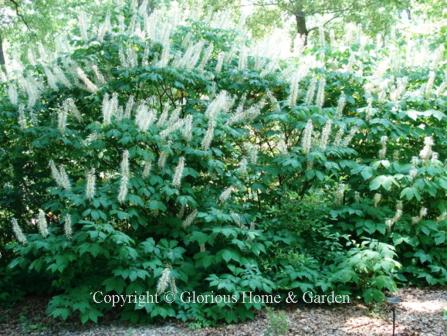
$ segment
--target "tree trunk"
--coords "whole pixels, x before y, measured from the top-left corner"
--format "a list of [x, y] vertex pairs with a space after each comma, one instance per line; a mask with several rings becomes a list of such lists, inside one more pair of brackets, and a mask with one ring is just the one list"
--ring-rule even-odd
[[305, 14], [301, 11], [297, 13], [296, 12], [295, 16], [297, 28], [297, 32], [303, 37], [304, 37], [304, 45], [307, 45], [307, 41], [309, 32], [306, 23], [306, 19]]
[[3, 68], [5, 65], [5, 58], [3, 46], [3, 39], [1, 35], [0, 36], [0, 68]]

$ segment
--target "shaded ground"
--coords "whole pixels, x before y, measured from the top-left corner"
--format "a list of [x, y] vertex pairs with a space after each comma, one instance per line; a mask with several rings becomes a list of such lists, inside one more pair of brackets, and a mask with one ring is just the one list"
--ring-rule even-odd
[[[88, 327], [71, 324], [62, 325], [45, 316], [45, 300], [29, 300], [27, 305], [6, 310], [0, 309], [0, 335], [38, 335], [85, 336], [114, 335], [175, 336], [263, 336], [271, 323], [265, 314], [260, 314], [254, 321], [217, 328], [208, 328], [196, 330], [189, 329], [179, 324], [167, 324], [163, 326], [131, 326], [108, 324]], [[358, 304], [347, 304], [330, 307], [326, 306], [306, 305], [291, 308], [286, 311], [288, 331], [287, 335], [317, 335], [328, 336], [347, 335], [352, 336], [392, 335], [391, 311], [385, 305], [373, 308]], [[415, 335], [426, 336], [436, 336], [447, 335], [447, 320], [443, 319], [443, 311], [447, 309], [447, 288], [434, 290], [404, 289], [398, 293], [402, 301], [397, 308], [396, 335], [405, 336]]]

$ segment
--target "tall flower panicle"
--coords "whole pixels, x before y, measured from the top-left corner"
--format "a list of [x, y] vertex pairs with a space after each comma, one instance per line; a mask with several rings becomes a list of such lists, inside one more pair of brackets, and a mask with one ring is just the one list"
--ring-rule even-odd
[[419, 215], [417, 216], [412, 217], [412, 224], [416, 224], [420, 222], [423, 218], [427, 216], [428, 212], [428, 209], [425, 207], [421, 207], [419, 213]]
[[387, 145], [388, 137], [386, 136], [382, 136], [380, 140], [381, 146], [382, 146], [380, 150], [379, 151], [379, 157], [381, 160], [385, 159], [387, 151]]
[[87, 181], [86, 186], [85, 194], [86, 198], [90, 200], [94, 198], [95, 192], [96, 179], [95, 170], [93, 167], [87, 174], [86, 181]]
[[70, 214], [66, 214], [64, 218], [64, 231], [65, 235], [69, 240], [72, 236], [72, 220]]
[[89, 79], [85, 73], [81, 68], [77, 67], [76, 70], [77, 75], [79, 78], [84, 84], [88, 92], [95, 93], [98, 91], [98, 87]]
[[158, 165], [160, 169], [164, 169], [164, 167], [165, 167], [168, 155], [168, 153], [164, 151], [163, 150], [160, 154], [158, 162]]
[[106, 81], [104, 77], [98, 68], [99, 67], [95, 64], [91, 67], [95, 75], [97, 82], [102, 85], [106, 83]]
[[343, 127], [340, 127], [335, 136], [333, 144], [335, 146], [340, 146], [342, 142], [342, 139], [344, 135], [345, 131]]
[[436, 75], [435, 71], [430, 71], [429, 75], [425, 88], [425, 94], [427, 97], [431, 95], [433, 91], [433, 86], [435, 81]]
[[324, 150], [326, 149], [328, 144], [332, 126], [332, 120], [328, 119], [326, 122], [321, 134], [320, 145], [321, 149]]
[[67, 112], [66, 107], [65, 109], [63, 105], [62, 107], [58, 109], [58, 129], [62, 135], [63, 134], [66, 133], [65, 132], [67, 120]]
[[20, 104], [18, 108], [18, 121], [19, 125], [22, 129], [26, 128], [27, 124], [26, 119], [25, 108], [23, 104]]
[[64, 189], [69, 190], [67, 191], [71, 190], [71, 184], [68, 175], [65, 170], [64, 166], [62, 164], [59, 168], [59, 170], [61, 185]]
[[12, 229], [14, 233], [17, 240], [18, 241], [23, 244], [25, 244], [27, 243], [27, 239], [20, 226], [15, 218], [12, 218], [11, 223], [12, 221]]
[[81, 12], [78, 17], [79, 25], [81, 36], [84, 41], [87, 41], [88, 39], [88, 35], [87, 30], [88, 32], [88, 27], [86, 15], [84, 12]]
[[171, 269], [170, 267], [166, 267], [162, 272], [162, 274], [158, 281], [156, 290], [157, 294], [161, 294], [164, 293], [169, 286], [171, 278]]
[[121, 164], [121, 178], [118, 199], [119, 202], [122, 203], [124, 202], [127, 196], [128, 191], [129, 171], [129, 154], [128, 150], [124, 150], [123, 152]]
[[164, 130], [160, 132], [160, 137], [163, 139], [170, 135], [172, 133], [184, 127], [184, 121], [179, 119], [174, 122], [169, 124], [167, 128]]
[[220, 112], [225, 112], [231, 107], [232, 101], [227, 92], [225, 91], [221, 91], [209, 104], [205, 112], [205, 116], [210, 120], [212, 121], [216, 120], [217, 117]]
[[156, 120], [156, 116], [153, 110], [148, 107], [145, 103], [141, 103], [137, 108], [135, 119], [135, 121], [138, 127], [141, 131], [146, 131], [151, 124]]
[[106, 93], [103, 98], [102, 103], [102, 108], [101, 108], [103, 120], [103, 124], [106, 125], [107, 125], [111, 123], [112, 115], [113, 109], [112, 111], [112, 106], [111, 102], [109, 98], [109, 94], [107, 93]]
[[152, 162], [150, 160], [146, 160], [144, 163], [143, 171], [142, 174], [143, 178], [147, 178], [150, 175], [152, 167]]
[[359, 129], [357, 126], [355, 126], [351, 128], [348, 134], [344, 139], [342, 143], [345, 147], [349, 146], [355, 135], [358, 133]]
[[322, 108], [324, 104], [325, 92], [326, 80], [325, 78], [321, 78], [318, 83], [318, 89], [316, 97], [316, 105], [320, 108]]
[[11, 104], [16, 106], [18, 103], [18, 94], [17, 89], [15, 85], [10, 84], [8, 87], [8, 96], [11, 103]]
[[56, 90], [58, 90], [57, 79], [53, 73], [48, 67], [44, 66], [44, 72], [47, 78], [47, 82], [51, 89]]
[[73, 87], [72, 86], [71, 82], [68, 79], [61, 68], [59, 66], [55, 65], [52, 66], [52, 67], [54, 75], [55, 76], [57, 81], [61, 83], [65, 86], [69, 88]]
[[338, 187], [335, 194], [335, 202], [337, 205], [341, 205], [343, 204], [345, 189], [346, 191], [346, 185], [341, 183]]
[[131, 118], [132, 112], [135, 102], [134, 96], [132, 94], [130, 97], [129, 95], [128, 101], [127, 101], [124, 113], [124, 118]]
[[305, 128], [304, 129], [302, 141], [302, 145], [303, 151], [305, 154], [309, 153], [312, 147], [312, 140], [313, 126], [312, 121], [313, 120], [309, 119], [306, 124]]
[[403, 213], [403, 205], [402, 201], [398, 201], [398, 202], [396, 205], [396, 211], [393, 217], [389, 219], [386, 220], [386, 225], [387, 225], [389, 229], [397, 222], [399, 221]]
[[193, 222], [196, 217], [197, 217], [198, 211], [197, 209], [194, 209], [185, 219], [182, 223], [182, 227], [185, 228], [189, 227]]
[[317, 85], [317, 79], [314, 77], [313, 76], [310, 82], [306, 93], [305, 102], [306, 105], [311, 105], [314, 99], [316, 89]]
[[225, 52], [220, 52], [218, 55], [215, 70], [216, 73], [220, 73], [222, 69], [225, 57]]
[[47, 222], [45, 214], [43, 211], [44, 210], [39, 209], [38, 218], [38, 228], [40, 233], [44, 238], [48, 236], [49, 233], [48, 230]]
[[346, 105], [346, 96], [343, 92], [339, 97], [338, 102], [336, 113], [337, 118], [341, 118], [343, 114], [343, 111]]
[[74, 99], [70, 98], [68, 98], [63, 102], [62, 107], [66, 111], [67, 115], [72, 114], [79, 122], [82, 118], [82, 117], [79, 110], [76, 105]]
[[255, 145], [254, 145], [250, 143], [245, 143], [244, 146], [247, 152], [247, 156], [250, 163], [255, 164], [256, 164], [257, 161], [258, 151]]
[[298, 75], [294, 75], [291, 80], [290, 85], [290, 92], [288, 102], [289, 103], [289, 107], [293, 108], [296, 105], [298, 97], [299, 83], [300, 80]]
[[271, 91], [269, 90], [267, 90], [266, 94], [272, 106], [274, 111], [278, 111], [282, 109], [281, 108], [278, 101]]
[[239, 174], [243, 175], [247, 174], [247, 172], [248, 160], [245, 158], [243, 158], [239, 163], [237, 170]]
[[367, 100], [367, 106], [365, 110], [365, 118], [368, 122], [370, 120], [373, 114], [372, 101], [372, 97], [368, 97]]
[[447, 218], [447, 211], [443, 211], [436, 219], [438, 222], [443, 221], [445, 221]]
[[186, 116], [183, 121], [183, 126], [181, 130], [181, 132], [184, 138], [187, 142], [190, 142], [192, 139], [193, 122], [193, 118], [191, 114], [190, 114]]
[[205, 50], [204, 54], [201, 61], [199, 65], [199, 69], [203, 70], [211, 57], [213, 50], [213, 46], [214, 45], [210, 44], [209, 45]]
[[382, 198], [382, 195], [379, 193], [375, 193], [374, 196], [374, 200], [373, 198], [374, 203], [374, 207], [377, 207], [380, 202]]
[[184, 157], [181, 157], [180, 156], [179, 161], [176, 167], [172, 182], [173, 186], [177, 188], [180, 187], [183, 174], [184, 167], [185, 165], [185, 161]]
[[227, 188], [220, 194], [219, 199], [220, 202], [223, 203], [229, 199], [231, 195], [234, 190], [234, 188], [235, 187], [231, 186]]
[[432, 152], [432, 147], [434, 144], [433, 138], [430, 135], [429, 137], [425, 137], [424, 142], [424, 146], [422, 150], [420, 151], [419, 156], [423, 161], [427, 161], [428, 160], [432, 157], [433, 151]]
[[208, 150], [210, 146], [214, 136], [214, 123], [215, 122], [211, 121], [208, 123], [208, 127], [204, 137], [201, 144], [203, 150]]
[[243, 48], [240, 50], [238, 64], [238, 69], [240, 70], [244, 70], [247, 66], [247, 52], [246, 48]]

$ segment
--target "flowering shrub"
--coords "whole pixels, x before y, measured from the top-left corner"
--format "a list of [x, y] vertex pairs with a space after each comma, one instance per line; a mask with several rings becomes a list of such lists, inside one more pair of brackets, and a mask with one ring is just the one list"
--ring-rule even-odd
[[[396, 282], [444, 284], [447, 264], [443, 256], [446, 246], [445, 192], [447, 177], [441, 159], [445, 154], [445, 84], [437, 57], [430, 71], [403, 67], [387, 67], [357, 50], [374, 46], [354, 44], [347, 50], [333, 44], [308, 50], [301, 58], [323, 59], [304, 66], [290, 62], [278, 63], [253, 53], [240, 35], [233, 29], [207, 28], [201, 22], [173, 24], [178, 18], [156, 12], [148, 17], [144, 8], [124, 8], [128, 16], [109, 15], [98, 28], [88, 27], [85, 15], [80, 16], [80, 31], [52, 57], [41, 50], [37, 62], [31, 54], [29, 67], [3, 84], [8, 97], [2, 101], [2, 159], [4, 195], [16, 195], [13, 203], [3, 196], [2, 207], [10, 215], [15, 241], [10, 243], [8, 252], [15, 255], [8, 267], [50, 277], [44, 286], [54, 294], [49, 306], [49, 315], [65, 319], [75, 314], [83, 322], [95, 320], [114, 307], [106, 303], [94, 304], [89, 293], [141, 294], [146, 292], [185, 291], [239, 295], [243, 291], [262, 293], [336, 290], [361, 295], [367, 302], [383, 300], [385, 291], [395, 291]], [[183, 319], [234, 321], [251, 317], [263, 304], [249, 303], [188, 304], [177, 302], [173, 304], [129, 304], [119, 308], [121, 316], [132, 321], [171, 317]]]

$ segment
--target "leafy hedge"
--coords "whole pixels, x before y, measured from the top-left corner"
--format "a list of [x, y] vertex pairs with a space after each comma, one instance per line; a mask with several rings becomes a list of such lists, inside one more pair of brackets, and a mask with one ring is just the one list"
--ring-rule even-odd
[[[262, 304], [130, 304], [120, 308], [92, 302], [90, 292], [130, 294], [171, 290], [240, 295], [241, 290], [262, 293], [304, 291], [345, 293], [362, 296], [366, 302], [383, 300], [386, 292], [395, 290], [398, 284], [436, 285], [446, 283], [447, 174], [442, 160], [446, 157], [445, 79], [440, 63], [431, 63], [431, 68], [389, 67], [379, 74], [375, 71], [379, 61], [387, 58], [387, 51], [351, 42], [351, 47], [320, 46], [308, 50], [302, 59], [309, 57], [322, 61], [306, 69], [292, 61], [279, 63], [248, 53], [249, 45], [235, 29], [208, 28], [202, 21], [173, 26], [167, 13], [154, 13], [149, 17], [127, 6], [125, 19], [114, 13], [97, 29], [82, 28], [55, 57], [42, 58], [2, 85], [6, 96], [1, 102], [2, 218], [2, 239], [9, 242], [2, 261], [9, 263], [3, 283], [6, 288], [27, 274], [53, 296], [48, 308], [51, 316], [60, 318], [79, 317], [82, 322], [93, 321], [114, 308], [123, 318], [133, 321], [171, 317], [186, 320], [231, 322], [252, 317]], [[36, 290], [22, 284], [23, 292]]]

